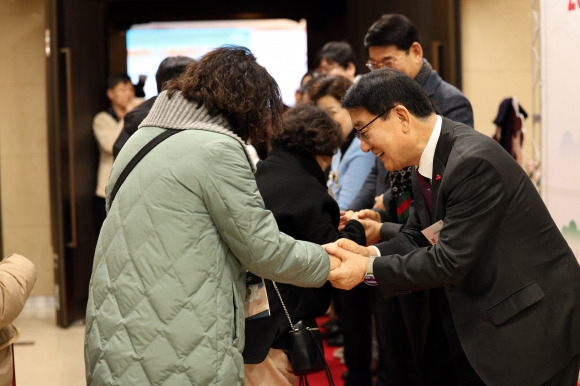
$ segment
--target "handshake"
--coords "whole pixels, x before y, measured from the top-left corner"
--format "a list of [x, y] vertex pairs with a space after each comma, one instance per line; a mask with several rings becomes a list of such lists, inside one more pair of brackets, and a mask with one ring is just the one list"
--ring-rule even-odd
[[357, 212], [350, 210], [344, 211], [340, 211], [340, 220], [338, 228], [339, 231], [343, 230], [348, 222], [351, 220], [357, 220], [364, 227], [367, 245], [373, 245], [381, 241], [381, 237], [380, 233], [382, 224], [381, 215], [376, 211], [368, 209], [364, 209]]
[[329, 256], [330, 262], [330, 270], [328, 279], [334, 287], [341, 289], [349, 290], [361, 283], [366, 272], [368, 257], [375, 254], [374, 250], [368, 247], [362, 246], [348, 239], [340, 239], [335, 242], [323, 245]]

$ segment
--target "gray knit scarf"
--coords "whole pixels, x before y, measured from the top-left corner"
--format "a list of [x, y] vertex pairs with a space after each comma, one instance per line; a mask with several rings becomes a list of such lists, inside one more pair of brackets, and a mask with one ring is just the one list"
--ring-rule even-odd
[[151, 110], [147, 116], [138, 127], [157, 127], [169, 129], [190, 130], [200, 130], [209, 131], [226, 135], [235, 139], [241, 144], [253, 172], [255, 172], [255, 168], [245, 143], [232, 129], [230, 124], [226, 118], [221, 115], [214, 116], [210, 116], [207, 110], [204, 106], [198, 107], [196, 103], [186, 100], [180, 91], [175, 92], [170, 99], [168, 98], [167, 91], [163, 91], [157, 98]]
[[433, 71], [432, 67], [428, 61], [424, 58], [422, 60], [423, 62], [422, 66], [420, 70], [414, 79], [417, 82], [423, 87], [423, 86]]

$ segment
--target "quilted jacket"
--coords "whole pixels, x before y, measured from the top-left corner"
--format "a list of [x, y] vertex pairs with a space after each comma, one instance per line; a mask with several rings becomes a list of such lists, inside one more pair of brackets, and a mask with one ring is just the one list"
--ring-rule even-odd
[[97, 243], [87, 305], [85, 340], [86, 379], [88, 385], [241, 385], [244, 381], [242, 353], [244, 342], [244, 299], [246, 270], [280, 282], [309, 287], [320, 287], [326, 282], [330, 261], [321, 246], [292, 239], [278, 230], [274, 217], [265, 208], [254, 179], [253, 170], [243, 143], [230, 129], [228, 122], [221, 116], [211, 117], [203, 107], [198, 108], [177, 93], [170, 98], [163, 91], [139, 130], [129, 139], [116, 160], [106, 189], [108, 198], [115, 180], [133, 155], [164, 128], [184, 129], [158, 145], [139, 162], [122, 185], [109, 209]]

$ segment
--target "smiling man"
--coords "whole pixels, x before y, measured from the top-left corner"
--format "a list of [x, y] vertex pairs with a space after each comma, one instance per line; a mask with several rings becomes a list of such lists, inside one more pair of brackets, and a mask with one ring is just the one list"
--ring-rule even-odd
[[362, 76], [345, 94], [341, 104], [349, 111], [363, 150], [374, 153], [389, 170], [413, 166], [413, 213], [401, 232], [389, 241], [365, 248], [345, 240], [326, 246], [328, 252], [342, 259], [342, 264], [328, 276], [335, 287], [349, 289], [363, 281], [378, 288], [382, 295], [387, 298], [428, 290], [432, 321], [424, 343], [422, 359], [428, 385], [576, 385], [580, 361], [580, 268], [574, 255], [554, 222], [536, 189], [522, 168], [497, 142], [465, 125], [437, 115], [429, 99], [416, 82], [400, 72], [385, 68]]
[[[440, 341], [435, 336], [444, 336], [441, 326], [432, 323], [428, 294], [419, 291], [406, 296], [386, 299], [379, 295], [375, 296], [374, 311], [376, 322], [376, 330], [383, 373], [391, 386], [424, 386], [427, 379], [431, 379], [436, 375], [427, 373], [426, 369], [430, 366], [425, 358], [425, 348], [430, 348], [426, 339], [428, 331], [432, 341]], [[367, 67], [372, 71], [384, 68], [392, 68], [410, 77], [421, 87], [435, 107], [435, 111], [441, 116], [473, 127], [473, 112], [470, 102], [458, 88], [444, 81], [423, 56], [423, 51], [419, 32], [408, 18], [400, 14], [384, 14], [368, 28], [364, 41], [364, 45], [368, 52]], [[386, 171], [381, 160], [377, 159], [363, 186], [371, 188], [362, 189], [350, 205], [350, 209], [359, 210], [365, 207], [360, 204], [373, 200], [377, 190], [384, 189], [383, 176], [387, 175], [389, 186], [383, 197], [390, 197], [385, 204], [386, 211], [381, 214], [382, 224], [374, 224], [378, 232], [377, 237], [384, 241], [388, 240], [397, 234], [410, 215], [410, 203], [413, 198], [410, 177], [414, 172], [411, 167]], [[448, 373], [445, 366], [440, 363], [432, 369], [444, 375]], [[371, 215], [378, 215], [379, 211], [363, 211]], [[439, 378], [443, 385], [446, 378]]]

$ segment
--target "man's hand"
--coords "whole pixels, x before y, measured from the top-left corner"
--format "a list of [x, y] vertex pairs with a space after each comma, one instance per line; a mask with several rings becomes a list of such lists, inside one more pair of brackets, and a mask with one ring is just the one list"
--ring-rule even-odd
[[366, 265], [368, 258], [373, 252], [368, 248], [361, 246], [350, 240], [340, 238], [337, 242], [324, 245], [329, 255], [340, 259], [341, 263], [339, 267], [330, 271], [329, 275], [329, 279], [334, 287], [347, 290], [352, 288], [362, 282], [366, 269]]
[[359, 219], [363, 219], [372, 220], [380, 223], [381, 222], [381, 218], [380, 214], [376, 211], [368, 209], [365, 209], [360, 211], [355, 214], [354, 218]]
[[375, 197], [375, 203], [373, 207], [373, 208], [378, 209], [380, 209], [386, 211], [386, 207], [385, 209], [383, 198], [384, 194], [382, 194], [380, 195]]
[[337, 257], [332, 255], [329, 255], [330, 265], [330, 271], [337, 269], [340, 266], [341, 262], [340, 258]]
[[362, 224], [365, 230], [366, 241], [366, 245], [368, 246], [376, 244], [380, 241], [380, 231], [382, 223], [372, 220], [360, 219], [356, 221], [358, 221]]
[[355, 212], [351, 210], [347, 210], [347, 211], [342, 210], [341, 212], [340, 210], [340, 219], [338, 229], [338, 231], [342, 231], [345, 227], [348, 222], [353, 216]]
[[[371, 256], [376, 255], [376, 250], [371, 247], [367, 247], [360, 245], [353, 241], [345, 238], [341, 238], [334, 243], [326, 244], [331, 248], [335, 248], [344, 249], [350, 252], [368, 257]], [[324, 246], [327, 251], [330, 255], [329, 249]]]

